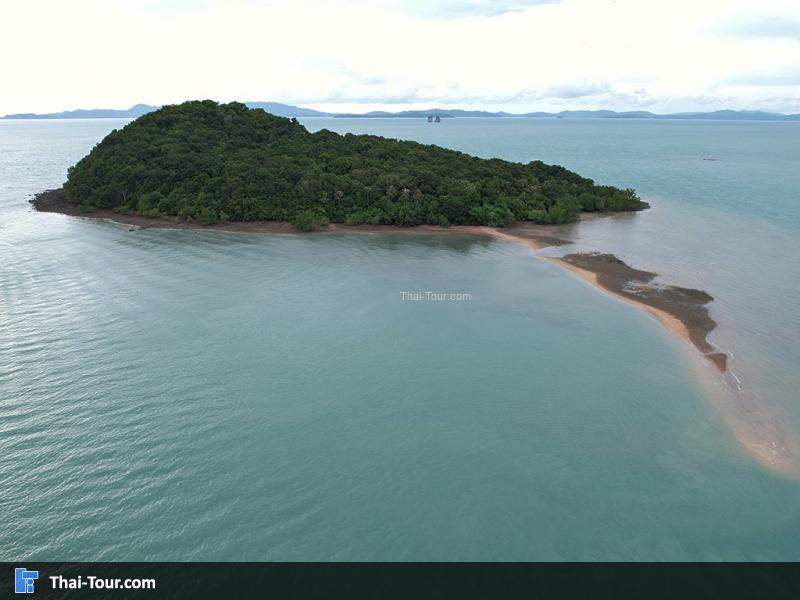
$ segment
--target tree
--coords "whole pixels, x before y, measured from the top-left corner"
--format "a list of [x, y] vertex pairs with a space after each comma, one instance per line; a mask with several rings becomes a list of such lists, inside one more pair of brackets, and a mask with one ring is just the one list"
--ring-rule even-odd
[[210, 225], [216, 223], [218, 219], [217, 212], [213, 208], [206, 206], [201, 209], [199, 213], [199, 220], [202, 225]]
[[328, 218], [320, 211], [316, 209], [307, 209], [297, 212], [292, 221], [292, 225], [301, 231], [309, 232], [318, 230], [321, 227], [329, 223]]

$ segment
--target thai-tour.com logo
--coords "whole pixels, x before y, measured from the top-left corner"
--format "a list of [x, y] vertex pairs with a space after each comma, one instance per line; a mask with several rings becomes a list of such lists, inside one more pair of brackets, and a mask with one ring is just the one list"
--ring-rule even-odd
[[[51, 590], [154, 590], [156, 586], [156, 580], [152, 578], [112, 578], [80, 575], [73, 577], [66, 577], [62, 575], [49, 575], [40, 579], [49, 583]], [[33, 594], [35, 589], [35, 583], [39, 576], [39, 571], [30, 570], [22, 567], [14, 568], [15, 584], [15, 593], [20, 594]]]
[[39, 575], [38, 571], [27, 570], [26, 568], [15, 568], [15, 592], [18, 594], [33, 594], [35, 582], [38, 579]]

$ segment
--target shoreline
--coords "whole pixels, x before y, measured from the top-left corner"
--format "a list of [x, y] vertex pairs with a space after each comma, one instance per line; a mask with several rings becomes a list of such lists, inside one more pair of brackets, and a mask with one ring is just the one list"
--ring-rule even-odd
[[[706, 337], [718, 325], [710, 316], [707, 305], [714, 298], [703, 291], [652, 282], [658, 274], [633, 268], [611, 254], [583, 253], [558, 256], [532, 255], [566, 270], [600, 292], [645, 312], [654, 318], [672, 335], [684, 343], [706, 393], [739, 444], [757, 462], [775, 472], [795, 476], [800, 475], [800, 466], [795, 464], [795, 456], [800, 454], [800, 437], [781, 425], [777, 414], [764, 402], [756, 398], [741, 398], [732, 390], [724, 391], [728, 356], [713, 346]], [[478, 236], [522, 244], [535, 251], [574, 243], [555, 235], [555, 226], [518, 223], [500, 229], [487, 226], [451, 226], [447, 228], [429, 225], [411, 227], [331, 224], [313, 232], [300, 232], [289, 223], [274, 221], [228, 222], [206, 226], [174, 217], [154, 218], [118, 214], [106, 209], [84, 211], [66, 202], [61, 194], [51, 194], [47, 191], [37, 195], [30, 201], [36, 210], [109, 222], [130, 227], [130, 231], [150, 228], [224, 232], [310, 235], [319, 234], [397, 234], [410, 235], [455, 234]], [[618, 213], [585, 213], [581, 220], [593, 220]]]
[[[600, 291], [645, 311], [655, 318], [672, 334], [691, 345], [724, 374], [727, 369], [727, 355], [713, 347], [705, 338], [717, 325], [709, 315], [706, 305], [714, 299], [704, 291], [650, 283], [658, 274], [634, 269], [611, 254], [585, 254], [568, 254], [562, 257], [538, 257], [569, 270]], [[570, 240], [563, 239], [554, 234], [555, 225], [539, 225], [525, 222], [515, 223], [503, 228], [455, 225], [448, 227], [425, 225], [410, 227], [387, 225], [351, 225], [335, 223], [324, 226], [313, 232], [300, 232], [287, 221], [232, 221], [203, 225], [175, 217], [159, 218], [120, 214], [107, 209], [84, 210], [66, 201], [61, 190], [47, 190], [34, 196], [30, 201], [35, 210], [109, 222], [135, 229], [171, 229], [203, 231], [310, 235], [324, 233], [372, 233], [431, 234], [459, 234], [480, 236], [523, 244], [534, 250], [571, 244]], [[581, 220], [585, 221], [619, 214], [611, 213], [582, 213]]]
[[[28, 202], [39, 212], [47, 212], [109, 222], [137, 229], [168, 229], [246, 233], [275, 233], [303, 235], [325, 233], [402, 233], [407, 234], [458, 233], [491, 237], [504, 237], [500, 230], [487, 226], [463, 226], [453, 225], [447, 228], [435, 225], [421, 225], [409, 227], [390, 225], [353, 225], [334, 223], [320, 227], [314, 231], [304, 232], [297, 229], [289, 221], [266, 221], [262, 220], [218, 222], [210, 225], [203, 225], [194, 221], [187, 221], [176, 216], [164, 217], [149, 217], [117, 213], [109, 209], [83, 209], [66, 201], [61, 190], [47, 190], [34, 195]], [[531, 223], [522, 223], [503, 228], [515, 232], [520, 238], [528, 238], [546, 246], [561, 246], [572, 242], [553, 236], [553, 225], [539, 225]], [[614, 216], [617, 212], [581, 213], [581, 221]], [[507, 235], [507, 239], [511, 239], [513, 235]]]

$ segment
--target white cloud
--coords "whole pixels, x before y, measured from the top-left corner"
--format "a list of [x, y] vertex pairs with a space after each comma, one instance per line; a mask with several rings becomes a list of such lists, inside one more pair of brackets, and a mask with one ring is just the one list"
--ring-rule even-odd
[[[395, 9], [424, 17], [443, 19], [452, 19], [481, 16], [486, 17], [497, 16], [511, 12], [519, 12], [530, 6], [559, 3], [563, 0], [440, 0], [436, 1], [416, 0], [388, 0], [382, 4]], [[377, 1], [372, 4], [381, 4]]]
[[283, 101], [334, 110], [451, 106], [527, 111], [577, 108], [649, 109], [657, 111], [755, 107], [786, 112], [800, 112], [800, 85], [789, 59], [800, 53], [800, 42], [790, 34], [800, 18], [794, 0], [565, 0], [561, 3], [519, 0], [416, 1], [412, 0], [109, 0], [5, 0], [0, 29], [0, 64], [4, 80], [0, 112], [42, 112], [85, 107], [125, 107], [138, 102], [157, 104], [200, 98]]
[[767, 14], [756, 13], [740, 15], [718, 24], [714, 30], [719, 33], [729, 35], [760, 38], [786, 38], [800, 40], [800, 16], [784, 14]]
[[750, 86], [800, 86], [800, 64], [767, 70], [739, 73], [727, 77], [720, 83], [724, 84]]
[[572, 81], [559, 83], [552, 85], [546, 89], [543, 95], [550, 98], [570, 99], [590, 96], [594, 96], [611, 91], [608, 82], [596, 82], [584, 79], [585, 80]]

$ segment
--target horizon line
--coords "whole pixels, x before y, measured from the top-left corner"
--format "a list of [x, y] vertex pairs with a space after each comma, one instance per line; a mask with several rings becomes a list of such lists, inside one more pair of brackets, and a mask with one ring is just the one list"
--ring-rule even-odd
[[[321, 110], [285, 102], [257, 100], [240, 101], [232, 100], [253, 108], [261, 108], [248, 106], [255, 104], [273, 104], [288, 108], [317, 113], [321, 116], [369, 116], [377, 113], [391, 115], [406, 113], [441, 113], [454, 112], [483, 113], [496, 116], [523, 117], [531, 115], [558, 115], [572, 113], [610, 113], [622, 115], [629, 114], [638, 114], [662, 117], [685, 115], [702, 115], [720, 113], [732, 113], [741, 114], [754, 113], [779, 117], [800, 117], [800, 113], [784, 113], [755, 108], [723, 108], [711, 110], [694, 110], [671, 112], [655, 112], [643, 109], [581, 108], [568, 108], [557, 110], [528, 109], [522, 112], [515, 112], [499, 109], [446, 107], [434, 106], [427, 108], [406, 108], [395, 110], [383, 109], [369, 110], [362, 112]], [[181, 104], [190, 100], [180, 102], [157, 104], [136, 103], [126, 108], [110, 108], [106, 107], [80, 108], [41, 113], [27, 112], [6, 113], [0, 119], [57, 118], [53, 116], [80, 113], [102, 112], [125, 113], [144, 108], [150, 109], [144, 113], [159, 109], [165, 106]], [[106, 118], [126, 118], [124, 116]], [[313, 115], [296, 115], [300, 116], [315, 116]], [[227, 103], [214, 100], [222, 104]]]

